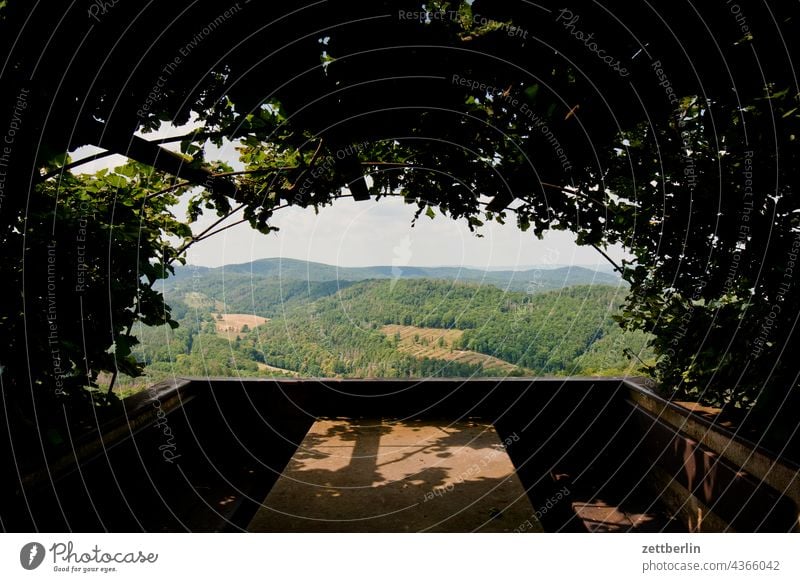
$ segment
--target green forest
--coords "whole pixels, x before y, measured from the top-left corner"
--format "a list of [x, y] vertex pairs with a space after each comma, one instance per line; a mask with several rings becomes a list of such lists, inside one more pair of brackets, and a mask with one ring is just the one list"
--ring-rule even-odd
[[[165, 283], [163, 291], [178, 327], [141, 325], [134, 331], [140, 342], [134, 354], [145, 367], [145, 375], [135, 381], [123, 377], [120, 388], [130, 390], [172, 376], [237, 376], [389, 378], [614, 375], [636, 374], [655, 360], [643, 331], [624, 332], [615, 320], [628, 288], [621, 285], [575, 285], [539, 292], [507, 291], [508, 281], [481, 283], [473, 281], [420, 278], [345, 280], [313, 280], [266, 274], [245, 274], [244, 269], [220, 271], [187, 267]], [[300, 277], [300, 270], [288, 275]]]

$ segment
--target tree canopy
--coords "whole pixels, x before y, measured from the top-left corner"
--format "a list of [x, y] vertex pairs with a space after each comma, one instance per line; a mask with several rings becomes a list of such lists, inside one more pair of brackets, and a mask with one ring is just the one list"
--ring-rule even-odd
[[[487, 220], [511, 221], [539, 236], [551, 229], [574, 231], [578, 243], [602, 248], [621, 242], [635, 259], [619, 267], [632, 289], [621, 318], [623, 325], [651, 333], [659, 360], [654, 372], [667, 390], [717, 404], [761, 408], [761, 423], [780, 427], [780, 443], [793, 436], [799, 389], [794, 328], [800, 311], [794, 273], [800, 238], [797, 194], [799, 91], [791, 57], [797, 53], [797, 4], [774, 1], [725, 3], [574, 1], [570, 5], [514, 0], [269, 3], [170, 2], [31, 5], [13, 0], [0, 8], [5, 143], [0, 240], [8, 252], [1, 274], [15, 295], [2, 305], [0, 326], [13, 345], [3, 360], [5, 382], [20, 394], [34, 388], [50, 398], [61, 380], [93, 383], [100, 371], [130, 371], [131, 321], [170, 322], [170, 314], [153, 285], [199, 236], [168, 212], [175, 196], [191, 189], [190, 220], [211, 211], [223, 218], [238, 209], [255, 229], [269, 233], [274, 212], [285, 205], [325, 206], [346, 192], [358, 200], [399, 194], [422, 212], [442, 212], [477, 229]], [[95, 177], [72, 176], [66, 152], [90, 144], [132, 160], [124, 168]], [[173, 153], [147, 136], [165, 123], [197, 127], [179, 140], [182, 153]], [[204, 157], [204, 144], [237, 143], [245, 172]], [[77, 283], [80, 247], [85, 241], [93, 254], [84, 288]], [[57, 331], [47, 313], [57, 309]], [[76, 238], [85, 224], [87, 241]], [[56, 331], [55, 346], [44, 343]]]

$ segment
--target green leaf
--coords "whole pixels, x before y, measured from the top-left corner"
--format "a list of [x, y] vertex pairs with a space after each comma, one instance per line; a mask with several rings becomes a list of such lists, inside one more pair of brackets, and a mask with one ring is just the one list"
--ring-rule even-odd
[[128, 184], [124, 177], [116, 174], [109, 174], [104, 177], [104, 181], [110, 186], [114, 188], [125, 188]]
[[524, 92], [527, 97], [531, 100], [535, 99], [537, 95], [539, 90], [539, 86], [538, 83], [533, 85], [525, 88]]
[[138, 172], [136, 167], [130, 163], [126, 165], [114, 168], [114, 173], [124, 176], [128, 178], [134, 178]]

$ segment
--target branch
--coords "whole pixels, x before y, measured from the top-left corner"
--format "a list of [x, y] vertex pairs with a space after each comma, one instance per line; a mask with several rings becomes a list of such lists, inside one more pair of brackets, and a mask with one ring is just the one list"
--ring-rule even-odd
[[73, 168], [95, 160], [100, 159], [114, 155], [118, 153], [111, 150], [85, 157], [60, 167], [44, 175], [36, 181], [38, 183], [43, 182], [64, 172]]
[[151, 143], [156, 144], [163, 144], [181, 142], [191, 138], [194, 142], [202, 137], [204, 140], [215, 135], [224, 135], [219, 132], [201, 132], [195, 131], [179, 136], [168, 137], [151, 140], [146, 140]]
[[179, 188], [192, 185], [192, 182], [184, 181], [186, 182], [180, 182], [156, 192], [146, 195], [145, 200], [149, 200], [151, 198], [171, 191]]
[[186, 251], [192, 245], [207, 237], [208, 232], [232, 216], [244, 207], [245, 203], [240, 204], [240, 205], [221, 217], [203, 231], [197, 235], [193, 235], [191, 240], [187, 243], [183, 245], [176, 250], [176, 255], [179, 255]]
[[[60, 167], [41, 177], [37, 182], [43, 182], [62, 173], [63, 172], [95, 160], [100, 159], [114, 155], [124, 155], [115, 151], [109, 150], [104, 152], [85, 157]], [[193, 132], [185, 135], [157, 139], [153, 140], [145, 140], [152, 144], [161, 144], [172, 143], [194, 137], [196, 139], [200, 137], [207, 138], [215, 135], [219, 135], [219, 132], [203, 133], [197, 133]]]
[[[275, 169], [267, 169], [243, 171], [216, 173], [209, 174], [213, 177], [225, 177], [230, 176], [263, 173], [268, 173], [292, 169], [296, 169], [296, 167], [282, 167]], [[147, 195], [147, 199], [170, 191], [182, 187], [194, 184], [193, 182], [185, 181], [166, 188], [164, 189]]]
[[623, 275], [623, 269], [607, 255], [604, 251], [594, 244], [589, 245], [598, 252], [613, 266], [616, 271]]
[[321, 138], [316, 149], [312, 156], [311, 160], [309, 162], [308, 166], [303, 169], [303, 170], [288, 190], [291, 192], [293, 192], [295, 188], [301, 181], [303, 177], [309, 169], [313, 168], [315, 162], [322, 148], [323, 142]]
[[[228, 229], [238, 225], [249, 221], [250, 220], [245, 218], [225, 226], [217, 230], [204, 235], [199, 235], [196, 237], [194, 237], [190, 244], [185, 247], [187, 248], [193, 244], [204, 240], [222, 232]], [[229, 215], [224, 218], [227, 218], [231, 215]]]
[[[178, 250], [178, 252], [182, 252], [193, 244], [209, 238], [234, 226], [247, 222], [250, 219], [243, 219], [230, 224], [213, 232], [207, 232], [212, 228], [239, 211], [244, 205], [244, 203], [237, 208], [194, 237], [191, 242]], [[273, 212], [282, 209], [287, 208], [294, 205], [288, 202], [283, 204], [276, 206], [271, 209]], [[331, 200], [336, 200], [346, 198], [352, 198], [353, 194], [344, 194], [340, 195], [335, 195], [331, 197]], [[401, 196], [398, 194], [390, 194], [394, 196]]]
[[235, 198], [238, 189], [235, 183], [222, 177], [216, 177], [206, 169], [193, 166], [183, 156], [164, 148], [137, 135], [131, 135], [126, 131], [120, 131], [102, 122], [97, 122], [94, 126], [98, 136], [94, 142], [97, 146], [121, 155], [162, 172], [170, 174], [178, 178], [204, 187], [217, 194]]
[[211, 174], [215, 177], [224, 177], [241, 175], [260, 174], [266, 174], [276, 172], [298, 169], [300, 168], [297, 166], [283, 166], [275, 168], [265, 168], [250, 170], [235, 171], [229, 172], [217, 173]]

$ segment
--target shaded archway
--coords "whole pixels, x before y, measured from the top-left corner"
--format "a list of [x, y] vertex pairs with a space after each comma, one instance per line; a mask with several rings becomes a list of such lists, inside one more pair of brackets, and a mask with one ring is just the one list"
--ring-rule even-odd
[[[782, 32], [794, 16], [792, 6], [778, 25], [767, 10], [751, 9], [745, 32], [737, 15], [715, 18], [717, 8], [707, 6], [690, 18], [681, 6], [659, 7], [657, 27], [651, 7], [577, 2], [571, 7], [474, 1], [456, 6], [434, 3], [424, 11], [413, 2], [332, 3], [270, 8], [198, 2], [186, 7], [159, 2], [143, 8], [118, 4], [101, 12], [47, 9], [29, 14], [21, 2], [2, 8], [8, 48], [1, 75], [12, 89], [3, 98], [10, 122], [4, 164], [15, 161], [3, 187], [20, 195], [4, 197], [3, 245], [18, 251], [22, 269], [13, 261], [3, 268], [11, 285], [27, 290], [3, 307], [4, 333], [13, 340], [4, 378], [14, 402], [34, 418], [37, 399], [52, 403], [68, 393], [83, 407], [83, 385], [103, 370], [137, 372], [130, 355], [132, 322], [169, 322], [171, 317], [154, 285], [198, 235], [168, 213], [172, 195], [200, 186], [190, 213], [212, 211], [223, 217], [239, 207], [252, 227], [268, 233], [273, 212], [282, 205], [325, 205], [346, 186], [357, 199], [399, 193], [423, 212], [430, 206], [478, 227], [482, 220], [511, 219], [538, 235], [551, 228], [572, 230], [583, 245], [626, 244], [638, 261], [622, 269], [632, 288], [625, 324], [653, 331], [661, 358], [657, 372], [669, 386], [714, 404], [763, 405], [760, 425], [778, 427], [775, 444], [787, 443], [796, 432], [790, 405], [797, 396], [796, 370], [781, 354], [793, 347], [797, 297], [792, 294], [795, 249], [796, 85], [788, 58], [793, 37]], [[136, 160], [121, 171], [87, 179], [71, 175], [63, 153], [88, 143]], [[195, 118], [201, 127], [182, 138], [180, 155], [136, 132], [154, 130], [162, 120], [180, 124]], [[204, 141], [242, 143], [245, 170], [238, 172], [203, 157]], [[762, 74], [758, 54], [770, 55], [774, 68]], [[90, 265], [97, 268], [60, 269], [53, 265]], [[670, 24], [678, 22], [683, 35], [677, 39]]]

